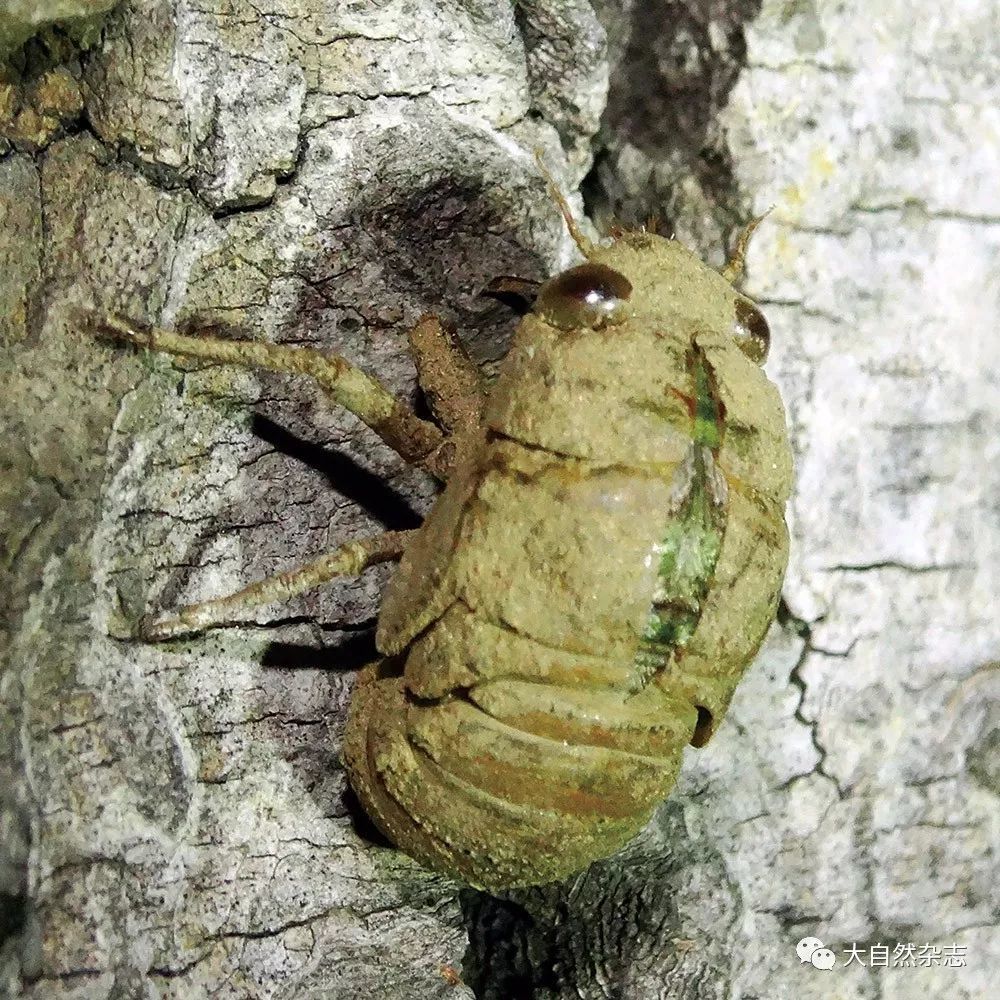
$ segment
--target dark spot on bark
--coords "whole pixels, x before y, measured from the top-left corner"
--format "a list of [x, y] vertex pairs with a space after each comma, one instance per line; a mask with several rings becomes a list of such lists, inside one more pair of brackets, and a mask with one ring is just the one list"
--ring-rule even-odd
[[[759, 15], [761, 0], [654, 0], [632, 5], [631, 21], [624, 28], [626, 38], [612, 72], [608, 104], [603, 119], [594, 166], [583, 187], [587, 208], [602, 229], [613, 221], [635, 229], [653, 214], [663, 220], [662, 231], [669, 233], [677, 211], [670, 190], [658, 190], [652, 178], [623, 177], [617, 155], [626, 145], [634, 147], [677, 180], [694, 175], [724, 230], [735, 228], [746, 216], [725, 137], [716, 121], [746, 61], [745, 24]], [[626, 181], [639, 182], [638, 194]]]
[[984, 788], [996, 795], [1000, 795], [1000, 721], [996, 725], [986, 726], [979, 737], [966, 751], [966, 767], [970, 775], [974, 779]]
[[[551, 1000], [566, 997], [651, 997], [650, 984], [656, 982], [656, 995], [690, 999], [728, 995], [722, 956], [726, 945], [701, 939], [697, 927], [684, 920], [674, 900], [682, 896], [695, 868], [712, 890], [724, 912], [733, 911], [725, 866], [704, 841], [691, 842], [684, 820], [683, 806], [673, 801], [660, 808], [644, 834], [623, 851], [563, 883], [513, 891], [497, 896], [465, 889], [459, 899], [470, 942], [462, 963], [463, 977], [478, 1000], [508, 1000], [512, 997]], [[684, 941], [698, 938], [689, 950]]]
[[707, 709], [701, 706], [696, 706], [697, 714], [697, 720], [695, 728], [690, 741], [691, 745], [697, 748], [704, 746], [711, 737], [714, 720], [711, 712]]
[[497, 898], [468, 888], [460, 893], [459, 900], [469, 931], [470, 944], [463, 963], [463, 978], [478, 1000], [506, 1000], [511, 997], [532, 998], [536, 996], [535, 987], [541, 977], [551, 983], [551, 969], [537, 969], [530, 953], [532, 940], [539, 928], [526, 909], [513, 900]]
[[25, 924], [27, 912], [27, 898], [24, 894], [18, 893], [0, 892], [0, 948], [9, 939], [21, 933]]
[[443, 176], [416, 190], [378, 192], [356, 208], [358, 227], [374, 245], [365, 257], [378, 259], [383, 267], [379, 278], [381, 302], [394, 300], [415, 310], [433, 313], [455, 324], [472, 357], [479, 362], [502, 357], [517, 321], [501, 303], [479, 294], [500, 273], [516, 274], [529, 282], [547, 277], [545, 266], [534, 250], [525, 245], [514, 228], [521, 212], [514, 200], [486, 178]]
[[375, 645], [375, 631], [373, 627], [361, 632], [349, 633], [341, 642], [318, 646], [286, 642], [270, 643], [261, 660], [261, 666], [279, 669], [314, 669], [347, 672], [358, 670], [377, 659], [379, 655]]
[[905, 153], [915, 156], [920, 152], [920, 145], [919, 138], [915, 130], [908, 128], [901, 128], [893, 131], [892, 142], [892, 148], [898, 152]]
[[349, 817], [354, 830], [360, 838], [377, 847], [390, 848], [395, 847], [381, 832], [365, 811], [352, 788], [348, 785], [345, 789], [341, 798], [341, 805], [345, 814]]

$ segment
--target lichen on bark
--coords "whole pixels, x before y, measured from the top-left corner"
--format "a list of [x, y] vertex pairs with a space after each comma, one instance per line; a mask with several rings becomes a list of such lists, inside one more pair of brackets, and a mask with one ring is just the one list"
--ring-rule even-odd
[[0, 62], [11, 57], [24, 42], [40, 33], [52, 33], [50, 37], [61, 34], [83, 45], [88, 45], [98, 37], [101, 16], [116, 4], [119, 0], [6, 0], [0, 15]]

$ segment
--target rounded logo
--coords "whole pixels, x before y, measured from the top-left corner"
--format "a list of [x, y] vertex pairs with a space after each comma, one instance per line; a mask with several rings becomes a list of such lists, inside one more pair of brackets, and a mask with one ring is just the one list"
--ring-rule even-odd
[[836, 960], [834, 952], [824, 946], [821, 940], [815, 937], [804, 937], [796, 944], [796, 952], [802, 964], [810, 964], [817, 969], [824, 971], [829, 971], [834, 967]]

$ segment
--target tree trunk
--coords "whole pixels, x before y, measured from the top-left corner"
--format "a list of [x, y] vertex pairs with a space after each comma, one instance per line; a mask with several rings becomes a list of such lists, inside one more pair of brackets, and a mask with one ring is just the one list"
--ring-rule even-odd
[[[999, 187], [1000, 44], [994, 3], [825, 4], [715, 0], [335, 3], [318, 0], [135, 0], [112, 14], [92, 49], [52, 31], [12, 56], [0, 105], [0, 309], [5, 526], [0, 737], [0, 993], [14, 997], [674, 998], [986, 996], [1000, 960], [996, 894], [1000, 758], [1000, 634]], [[771, 372], [788, 406], [798, 472], [789, 514], [794, 544], [781, 617], [710, 747], [689, 752], [679, 786], [638, 840], [569, 883], [495, 898], [424, 871], [377, 839], [348, 797], [338, 748], [355, 667], [375, 656], [371, 631], [385, 572], [331, 586], [249, 626], [159, 648], [120, 639], [141, 612], [222, 593], [380, 527], [411, 528], [432, 501], [434, 486], [302, 380], [172, 362], [93, 341], [72, 317], [78, 305], [174, 328], [207, 323], [340, 351], [410, 398], [416, 389], [404, 331], [425, 310], [455, 321], [475, 358], [488, 369], [502, 354], [515, 318], [478, 292], [498, 273], [540, 278], [572, 260], [571, 246], [532, 157], [536, 146], [599, 224], [642, 222], [648, 214], [717, 264], [739, 223], [774, 206], [753, 242], [748, 287], [772, 322]], [[795, 943], [810, 935], [837, 954], [831, 972], [798, 961]], [[908, 943], [941, 947], [941, 960], [907, 968], [892, 950]], [[946, 965], [945, 947], [965, 948], [964, 967]]]

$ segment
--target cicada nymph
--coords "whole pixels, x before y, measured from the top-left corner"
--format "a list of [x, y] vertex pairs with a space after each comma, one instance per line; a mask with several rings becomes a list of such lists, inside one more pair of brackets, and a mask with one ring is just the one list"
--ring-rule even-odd
[[774, 616], [788, 553], [784, 509], [791, 485], [791, 458], [781, 399], [761, 368], [770, 337], [763, 315], [732, 283], [676, 242], [645, 232], [624, 233], [606, 245], [591, 245], [564, 212], [586, 261], [543, 284], [488, 392], [448, 329], [428, 316], [410, 333], [419, 372], [439, 425], [418, 417], [372, 378], [342, 359], [294, 347], [138, 330], [117, 320], [102, 324], [115, 336], [176, 354], [308, 374], [405, 456], [446, 482], [421, 528], [350, 543], [310, 565], [142, 626], [147, 639], [161, 639], [230, 622], [249, 606], [286, 598], [337, 575], [359, 572], [374, 562], [401, 558], [384, 598], [376, 635], [382, 659], [362, 672], [353, 697], [343, 752], [351, 782], [366, 810], [392, 842], [423, 863], [490, 890], [557, 880], [620, 848], [641, 828], [675, 782], [685, 745], [701, 746], [712, 736]]

